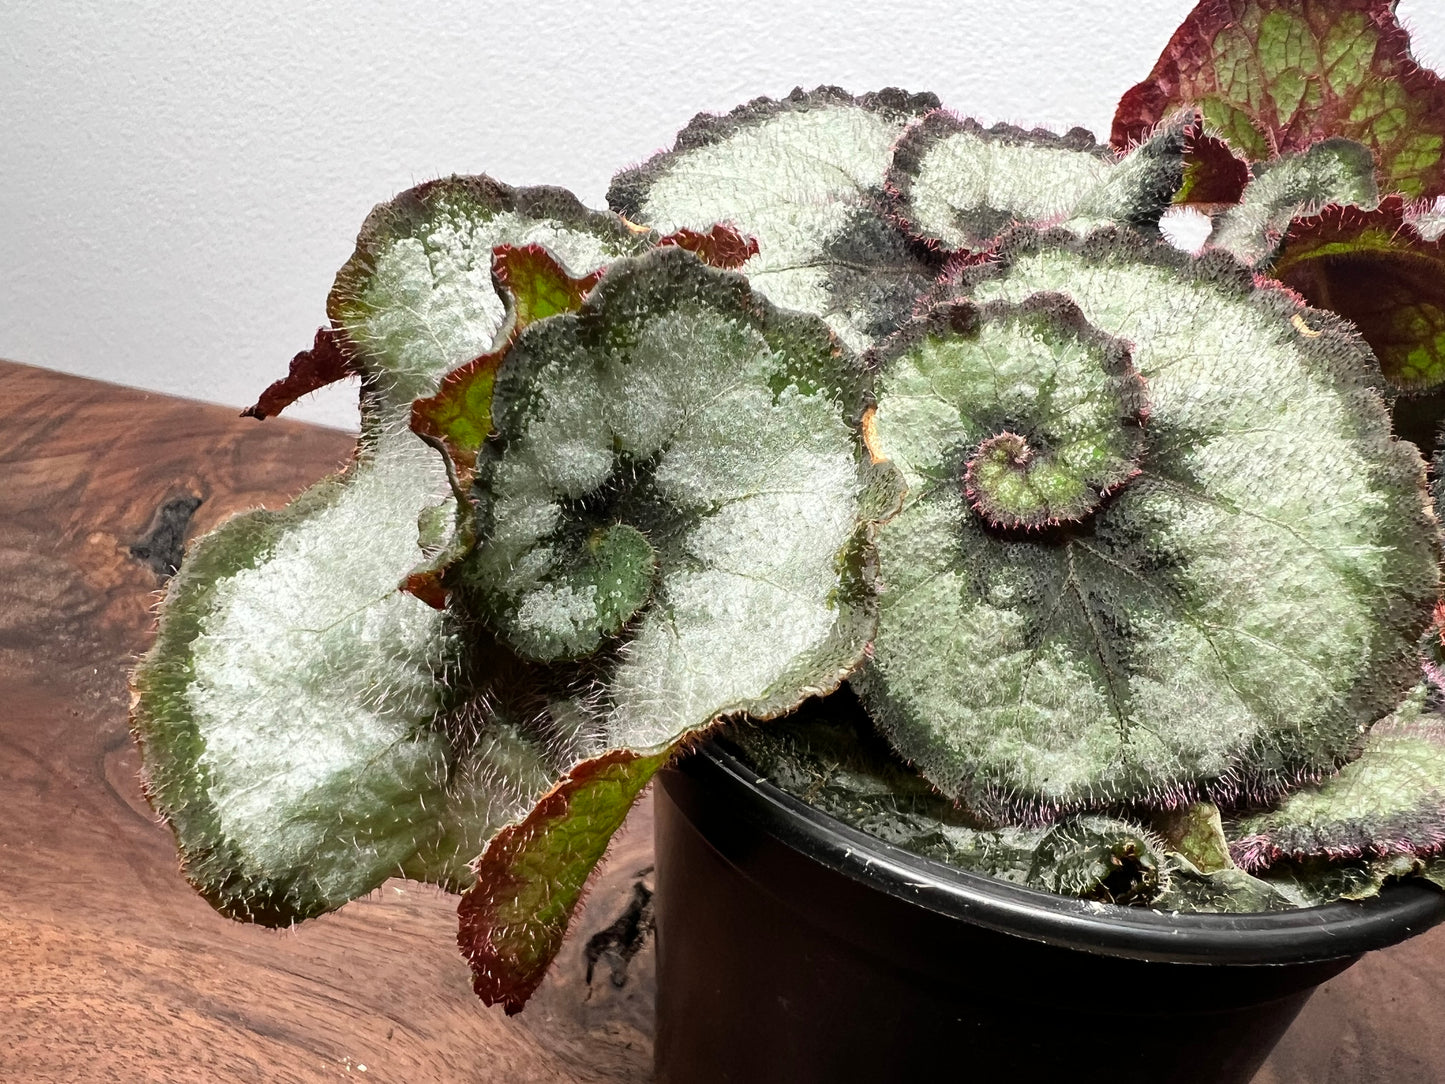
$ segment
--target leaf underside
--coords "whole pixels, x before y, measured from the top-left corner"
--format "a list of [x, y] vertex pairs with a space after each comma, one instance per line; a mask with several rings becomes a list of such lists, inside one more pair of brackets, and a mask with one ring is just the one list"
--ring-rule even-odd
[[1375, 156], [1380, 190], [1416, 198], [1445, 192], [1445, 83], [1411, 58], [1409, 37], [1394, 15], [1395, 0], [1338, 0], [1300, 4], [1297, 0], [1202, 0], [1176, 32], [1148, 77], [1122, 97], [1114, 121], [1112, 141], [1119, 148], [1150, 130], [1164, 116], [1187, 104], [1200, 107], [1209, 130], [1223, 136], [1234, 150], [1256, 161], [1304, 151], [1324, 138], [1341, 137], [1365, 144]]
[[[1221, 253], [1198, 260], [1125, 234], [1101, 232], [1086, 239], [1019, 229], [989, 264], [966, 268], [955, 290], [976, 300], [1021, 302], [1041, 291], [1065, 291], [1095, 329], [1133, 344], [1133, 364], [1146, 383], [1149, 409], [1137, 473], [1080, 521], [1044, 531], [1003, 530], [969, 505], [959, 465], [999, 430], [1023, 432], [1089, 460], [1103, 454], [1105, 428], [1085, 426], [1083, 444], [1061, 437], [1052, 413], [1087, 418], [1087, 384], [1074, 373], [1088, 359], [1056, 338], [1030, 350], [958, 337], [930, 358], [904, 355], [883, 366], [872, 444], [903, 470], [910, 491], [903, 511], [879, 532], [880, 616], [872, 664], [854, 682], [897, 748], [942, 790], [990, 816], [1047, 820], [1065, 811], [1136, 802], [1167, 808], [1200, 798], [1264, 797], [1331, 770], [1350, 753], [1359, 729], [1388, 713], [1417, 678], [1417, 646], [1437, 590], [1438, 535], [1425, 507], [1422, 466], [1415, 448], [1392, 439], [1384, 406], [1370, 384], [1371, 359], [1348, 328], [1327, 314], [1304, 309], [1283, 290], [1265, 288]], [[982, 388], [1001, 399], [991, 418], [964, 409]]]
[[348, 377], [357, 375], [358, 371], [344, 350], [340, 338], [331, 327], [317, 330], [312, 348], [297, 353], [290, 363], [287, 376], [269, 385], [253, 405], [242, 411], [242, 416], [262, 420], [276, 415], [302, 397]]
[[1374, 210], [1337, 206], [1291, 225], [1271, 272], [1312, 304], [1338, 312], [1355, 324], [1371, 347], [1392, 386], [1411, 393], [1427, 392], [1445, 383], [1445, 242], [1426, 240], [1409, 220], [1407, 205], [1397, 197], [1389, 197]]
[[1183, 181], [1173, 200], [1176, 205], [1192, 205], [1206, 211], [1238, 202], [1250, 178], [1249, 166], [1234, 154], [1223, 140], [1207, 134], [1200, 118], [1188, 128]]
[[671, 752], [644, 757], [629, 751], [615, 751], [582, 763], [535, 805], [525, 819], [502, 830], [475, 865], [476, 883], [460, 900], [458, 942], [471, 967], [475, 992], [487, 1005], [503, 1004], [509, 1015], [519, 1012], [540, 984], [563, 939], [568, 923], [588, 880], [633, 803]]

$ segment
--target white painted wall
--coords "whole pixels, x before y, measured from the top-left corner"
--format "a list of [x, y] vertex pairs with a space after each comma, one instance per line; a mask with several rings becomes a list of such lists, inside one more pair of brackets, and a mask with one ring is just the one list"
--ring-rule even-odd
[[[916, 0], [908, 4], [777, 0], [623, 0], [611, 5], [539, 0], [526, 4], [447, 0], [405, 6], [353, 0], [260, 0], [228, 5], [168, 0], [0, 0], [0, 357], [238, 406], [249, 404], [323, 321], [326, 292], [370, 206], [417, 182], [452, 172], [487, 172], [511, 184], [560, 183], [600, 207], [611, 173], [664, 147], [693, 114], [826, 81], [858, 93], [890, 84], [937, 92], [950, 107], [985, 120], [1091, 128], [1105, 138], [1118, 95], [1144, 75], [1193, 0]], [[1417, 56], [1437, 67], [1445, 56], [1445, 5], [1438, 0], [1400, 0], [1400, 12], [1417, 33]], [[355, 424], [354, 389], [326, 391], [291, 409], [294, 416], [346, 427]]]

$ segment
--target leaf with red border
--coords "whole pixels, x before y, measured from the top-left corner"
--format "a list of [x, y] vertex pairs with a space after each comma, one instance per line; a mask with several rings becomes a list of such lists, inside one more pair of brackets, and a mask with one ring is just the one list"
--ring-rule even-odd
[[260, 420], [276, 415], [303, 396], [350, 376], [359, 375], [359, 371], [342, 348], [340, 335], [332, 328], [324, 327], [317, 330], [312, 348], [297, 353], [291, 360], [287, 376], [274, 382], [264, 390], [256, 403], [242, 412], [242, 417], [252, 417]]
[[1277, 807], [1248, 817], [1231, 826], [1230, 852], [1238, 866], [1255, 874], [1282, 860], [1381, 858], [1397, 855], [1430, 856], [1445, 848], [1445, 719], [1433, 714], [1417, 714], [1412, 717], [1384, 719], [1370, 731], [1359, 758], [1343, 766], [1337, 774], [1291, 793]]
[[1120, 101], [1111, 137], [1117, 147], [1138, 139], [1163, 117], [1186, 103], [1201, 107], [1209, 131], [1223, 136], [1234, 150], [1255, 161], [1304, 150], [1325, 137], [1338, 136], [1362, 142], [1374, 152], [1380, 190], [1415, 197], [1445, 192], [1445, 82], [1411, 58], [1409, 35], [1395, 16], [1395, 0], [1202, 0], [1175, 33], [1147, 79], [1128, 91]]
[[475, 864], [476, 884], [463, 895], [459, 908], [459, 944], [472, 969], [474, 991], [487, 1005], [503, 1004], [509, 1016], [519, 1012], [540, 984], [561, 943], [588, 880], [638, 795], [673, 753], [672, 747], [650, 756], [617, 749], [580, 763], [540, 801], [528, 816], [498, 833]]
[[1379, 359], [1386, 379], [1406, 392], [1422, 392], [1445, 383], [1445, 241], [1427, 241], [1409, 220], [1409, 208], [1400, 197], [1389, 197], [1373, 212], [1350, 206], [1332, 206], [1316, 216], [1292, 223], [1271, 272], [1315, 306], [1332, 310], [1354, 322]]

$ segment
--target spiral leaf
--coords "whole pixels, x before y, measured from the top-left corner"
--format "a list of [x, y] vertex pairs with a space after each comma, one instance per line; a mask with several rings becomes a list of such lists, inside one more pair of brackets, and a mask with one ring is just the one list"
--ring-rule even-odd
[[529, 667], [565, 681], [566, 692], [533, 699], [582, 720], [586, 755], [528, 817], [490, 842], [478, 865], [483, 877], [462, 903], [462, 939], [480, 997], [518, 1011], [557, 949], [584, 882], [637, 794], [681, 742], [728, 714], [772, 717], [834, 687], [859, 663], [876, 623], [865, 549], [875, 520], [896, 506], [900, 486], [892, 467], [869, 463], [857, 435], [864, 390], [858, 369], [817, 318], [777, 312], [736, 274], [710, 269], [681, 247], [669, 246], [612, 266], [576, 314], [555, 317], [524, 330], [500, 367], [492, 405], [497, 434], [478, 462], [476, 549], [456, 570], [457, 604], [496, 633]]
[[626, 630], [604, 682], [610, 708], [607, 745], [653, 753], [724, 713], [773, 714], [842, 679], [870, 636], [873, 617], [863, 574], [860, 528], [892, 500], [892, 469], [861, 462], [855, 425], [863, 407], [861, 378], [818, 320], [775, 312], [737, 275], [709, 269], [686, 251], [671, 246], [612, 267], [578, 313], [533, 325], [514, 344], [499, 374], [493, 406], [498, 435], [478, 468], [478, 547], [457, 573], [469, 605], [522, 656], [543, 661], [589, 657]]
[[[991, 814], [1049, 818], [1064, 810], [1140, 800], [1168, 807], [1192, 799], [1274, 794], [1303, 778], [1329, 772], [1350, 753], [1361, 729], [1391, 711], [1418, 675], [1417, 645], [1438, 589], [1438, 539], [1416, 450], [1392, 438], [1368, 354], [1350, 329], [1329, 315], [1305, 309], [1285, 291], [1256, 286], [1249, 273], [1218, 256], [1198, 261], [1125, 234], [1072, 235], [1021, 230], [1007, 238], [995, 263], [969, 268], [955, 286], [983, 306], [999, 300], [1020, 304], [1042, 291], [1066, 291], [1093, 328], [1131, 343], [1134, 366], [1147, 385], [1149, 413], [1136, 476], [1099, 501], [1087, 517], [1030, 535], [971, 509], [958, 483], [958, 466], [992, 435], [1051, 422], [1061, 403], [1042, 362], [1026, 367], [979, 335], [980, 351], [998, 360], [999, 393], [1017, 402], [986, 431], [963, 409], [965, 378], [993, 362], [965, 362], [922, 381], [903, 352], [880, 373], [873, 447], [902, 467], [911, 489], [904, 510], [880, 532], [881, 617], [873, 664], [855, 683], [899, 750], [944, 790]], [[1035, 346], [1042, 361], [1065, 353], [1056, 331]], [[959, 333], [952, 349], [965, 356], [973, 339]]]
[[805, 92], [800, 89], [780, 101], [760, 98], [724, 116], [699, 115], [679, 134], [675, 148], [615, 177], [607, 198], [615, 212], [665, 233], [681, 229], [704, 230], [722, 221], [757, 241], [758, 251], [740, 267], [756, 290], [780, 307], [820, 315], [848, 346], [861, 350], [899, 324], [911, 311], [914, 299], [930, 285], [937, 268], [911, 247], [886, 218], [882, 187], [895, 141], [909, 122], [940, 105], [932, 94], [911, 95], [893, 88], [855, 98], [833, 86]]
[[1062, 295], [1040, 294], [1021, 306], [995, 305], [982, 310], [965, 302], [941, 307], [880, 347], [875, 360], [886, 370], [885, 394], [873, 424], [888, 433], [889, 454], [907, 464], [911, 473], [937, 471], [942, 464], [924, 465], [939, 431], [920, 434], [924, 446], [916, 446], [908, 433], [907, 407], [921, 399], [945, 398], [956, 414], [956, 431], [949, 436], [969, 451], [962, 464], [954, 464], [967, 501], [985, 522], [999, 529], [1035, 529], [1082, 521], [1104, 497], [1137, 474], [1146, 408], [1144, 384], [1132, 369], [1126, 345], [1090, 330], [1077, 308]]

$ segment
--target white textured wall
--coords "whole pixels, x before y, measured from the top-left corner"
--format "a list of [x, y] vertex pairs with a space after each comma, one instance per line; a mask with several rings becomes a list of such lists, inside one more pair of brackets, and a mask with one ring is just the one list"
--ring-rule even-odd
[[[402, 6], [370, 2], [201, 4], [180, 0], [0, 0], [0, 357], [239, 406], [249, 403], [323, 322], [326, 291], [369, 207], [414, 183], [451, 172], [487, 172], [506, 182], [562, 184], [599, 207], [612, 172], [665, 146], [693, 114], [826, 81], [858, 93], [887, 85], [934, 91], [951, 107], [983, 119], [1064, 127], [1081, 122], [1105, 138], [1118, 95], [1144, 75], [1193, 0], [919, 0], [909, 3], [743, 0], [494, 3], [452, 0]], [[1436, 66], [1445, 56], [1445, 5], [1438, 0], [1401, 0], [1400, 12], [1417, 32], [1417, 55]], [[296, 416], [338, 425], [354, 425], [354, 391], [324, 391], [291, 411]]]

